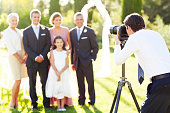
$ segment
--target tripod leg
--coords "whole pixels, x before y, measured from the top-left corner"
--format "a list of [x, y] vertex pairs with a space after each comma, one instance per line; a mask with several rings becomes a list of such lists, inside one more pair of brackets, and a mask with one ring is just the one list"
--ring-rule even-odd
[[120, 98], [121, 92], [123, 86], [121, 82], [119, 82], [119, 84], [118, 91], [116, 104], [114, 113], [117, 113], [118, 109], [119, 102]]
[[128, 82], [128, 87], [130, 91], [131, 94], [136, 106], [139, 113], [140, 113], [140, 108], [138, 104], [137, 100], [133, 91], [130, 83], [128, 81], [127, 84]]
[[[113, 111], [114, 106], [116, 101], [118, 91], [119, 85], [118, 85], [114, 98], [111, 108], [110, 113], [114, 112]], [[118, 84], [119, 84], [119, 83], [118, 82]]]

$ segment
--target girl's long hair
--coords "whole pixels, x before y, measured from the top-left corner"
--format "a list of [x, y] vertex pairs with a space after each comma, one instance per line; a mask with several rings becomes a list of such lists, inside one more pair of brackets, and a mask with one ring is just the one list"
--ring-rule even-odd
[[65, 46], [65, 42], [61, 36], [57, 36], [54, 38], [53, 45], [53, 49], [52, 47], [53, 50], [57, 48], [55, 45], [57, 39], [61, 39], [63, 41], [63, 45], [62, 49], [65, 50], [66, 50]]

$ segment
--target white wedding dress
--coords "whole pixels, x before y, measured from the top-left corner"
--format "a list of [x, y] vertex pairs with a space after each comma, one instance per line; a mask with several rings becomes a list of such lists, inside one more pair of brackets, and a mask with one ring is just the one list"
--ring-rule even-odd
[[[76, 83], [73, 76], [69, 70], [69, 68], [64, 71], [61, 75], [61, 81], [57, 81], [58, 78], [55, 72], [52, 67], [52, 65], [49, 70], [48, 76], [46, 84], [46, 97], [50, 98], [53, 97], [58, 98], [56, 99], [61, 99], [65, 97], [71, 98], [76, 97], [78, 97], [78, 91]], [[64, 50], [62, 51], [53, 50], [54, 60], [55, 65], [58, 71], [61, 71], [62, 69], [65, 65], [65, 60], [67, 56], [67, 51]]]

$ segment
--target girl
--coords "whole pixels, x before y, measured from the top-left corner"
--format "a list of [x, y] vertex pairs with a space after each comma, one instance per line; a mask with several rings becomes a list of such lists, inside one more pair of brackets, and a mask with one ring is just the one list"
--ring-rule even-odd
[[77, 97], [78, 95], [78, 94], [75, 82], [74, 83], [74, 79], [70, 72], [68, 68], [69, 66], [69, 61], [67, 52], [65, 48], [65, 43], [61, 36], [57, 36], [54, 40], [53, 45], [53, 49], [50, 53], [51, 58], [50, 59], [51, 66], [49, 70], [48, 77], [46, 85], [46, 96], [50, 98], [53, 97], [57, 98], [57, 101], [58, 107], [57, 111], [66, 111], [66, 109], [64, 107], [64, 97], [72, 98], [73, 97]]
[[[50, 28], [49, 32], [50, 30], [51, 39], [51, 43], [53, 46], [54, 38], [57, 36], [61, 36], [65, 42], [65, 46], [70, 49], [71, 49], [70, 36], [69, 37], [70, 32], [69, 34], [69, 29], [67, 27], [63, 26], [62, 27], [62, 22], [63, 18], [61, 14], [59, 12], [55, 12], [50, 16], [49, 23], [54, 27]], [[65, 105], [73, 105], [73, 101], [72, 98], [67, 98], [63, 99], [65, 100]], [[57, 102], [56, 98], [50, 98], [50, 102], [52, 106], [55, 105], [56, 101]]]

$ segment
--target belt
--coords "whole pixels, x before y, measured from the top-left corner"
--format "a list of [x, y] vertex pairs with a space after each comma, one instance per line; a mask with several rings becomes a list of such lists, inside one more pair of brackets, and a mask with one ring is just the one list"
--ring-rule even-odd
[[154, 76], [151, 78], [152, 82], [156, 80], [158, 80], [170, 77], [170, 73], [166, 73], [164, 74], [159, 75], [155, 76]]

